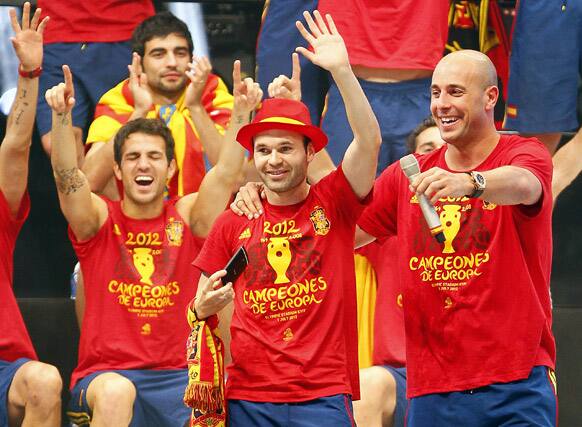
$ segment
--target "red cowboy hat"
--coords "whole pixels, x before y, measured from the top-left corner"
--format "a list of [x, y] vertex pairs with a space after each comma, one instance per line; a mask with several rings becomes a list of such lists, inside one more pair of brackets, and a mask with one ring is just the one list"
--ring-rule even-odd
[[258, 134], [265, 131], [273, 129], [281, 129], [299, 133], [305, 136], [312, 142], [315, 152], [319, 151], [327, 145], [328, 139], [324, 132], [318, 127], [312, 125], [311, 123], [309, 111], [306, 105], [299, 101], [276, 98], [272, 98], [264, 101], [259, 111], [251, 123], [242, 127], [237, 134], [237, 141], [244, 147], [252, 153], [253, 151], [253, 138]]

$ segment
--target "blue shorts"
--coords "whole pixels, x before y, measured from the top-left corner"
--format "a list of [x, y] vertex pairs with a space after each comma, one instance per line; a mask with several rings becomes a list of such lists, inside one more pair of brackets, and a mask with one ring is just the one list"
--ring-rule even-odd
[[86, 400], [86, 392], [89, 385], [96, 376], [108, 372], [114, 372], [130, 380], [136, 388], [137, 394], [133, 409], [133, 415], [130, 426], [135, 427], [161, 427], [166, 426], [171, 427], [187, 425], [192, 410], [183, 404], [183, 397], [188, 381], [187, 370], [166, 370], [162, 371], [150, 370], [131, 370], [103, 371], [95, 372], [78, 381], [72, 391], [67, 414], [71, 422], [79, 426], [88, 426], [91, 419], [91, 411]]
[[573, 130], [577, 129], [577, 97], [579, 76], [582, 70], [582, 0], [543, 1], [539, 0], [519, 0], [512, 39], [512, 47], [510, 61], [510, 74], [508, 86], [508, 95], [504, 128], [530, 134], [553, 133]]
[[[307, 48], [307, 43], [294, 25], [297, 20], [304, 22], [303, 11], [313, 11], [317, 8], [318, 0], [272, 0], [267, 2], [263, 14], [263, 20], [257, 43], [256, 62], [257, 66], [256, 71], [257, 81], [267, 95], [268, 84], [276, 77], [282, 74], [291, 77], [292, 67], [291, 55], [299, 45]], [[313, 124], [318, 126], [330, 80], [327, 71], [313, 64], [300, 54], [301, 71], [302, 100], [309, 108]]]
[[338, 427], [355, 427], [351, 396], [340, 394], [302, 402], [286, 403], [255, 402], [240, 400], [228, 400], [228, 427], [247, 427], [251, 426], [270, 427], [319, 427], [323, 425]]
[[20, 358], [13, 362], [8, 362], [0, 359], [0, 427], [8, 427], [8, 393], [14, 377], [19, 368], [24, 364], [30, 361], [30, 359], [24, 358]]
[[408, 405], [408, 400], [406, 397], [406, 380], [407, 376], [406, 372], [406, 368], [397, 368], [387, 365], [381, 366], [389, 371], [396, 383], [396, 404], [393, 419], [393, 427], [404, 427], [406, 412]]
[[95, 107], [102, 95], [128, 76], [127, 66], [131, 63], [131, 46], [129, 42], [116, 42], [114, 43], [60, 43], [48, 44], [44, 45], [43, 70], [39, 83], [39, 91], [37, 115], [37, 126], [40, 136], [48, 133], [51, 128], [51, 112], [44, 96], [46, 90], [64, 81], [62, 69], [63, 64], [68, 64], [72, 71], [76, 102], [73, 111], [73, 125], [82, 129], [86, 129], [93, 119]]
[[[430, 113], [430, 90], [431, 78], [426, 78], [393, 83], [381, 83], [371, 82], [359, 79], [360, 84], [372, 107], [381, 129], [382, 141], [378, 161], [377, 176], [381, 173], [386, 167], [407, 154], [406, 141], [408, 136]], [[322, 128], [329, 138], [327, 149], [336, 166], [341, 162], [347, 148], [353, 140], [353, 134], [348, 122], [343, 101], [336, 85], [332, 84], [328, 94], [327, 107], [322, 123]]]
[[459, 392], [432, 394], [412, 398], [409, 405], [407, 419], [407, 427], [413, 427], [429, 426], [436, 427], [463, 426], [479, 427], [499, 426], [522, 426], [553, 427], [557, 425], [557, 399], [553, 371], [543, 366], [535, 366], [527, 379], [506, 383], [494, 384], [476, 389]]

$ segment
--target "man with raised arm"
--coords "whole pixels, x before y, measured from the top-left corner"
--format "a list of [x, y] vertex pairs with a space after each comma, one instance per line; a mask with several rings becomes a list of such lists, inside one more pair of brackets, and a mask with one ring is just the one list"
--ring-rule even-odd
[[43, 32], [49, 18], [40, 21], [40, 8], [30, 17], [30, 3], [24, 4], [22, 24], [18, 23], [15, 10], [10, 9], [10, 18], [15, 35], [11, 40], [20, 63], [17, 94], [8, 119], [6, 134], [0, 146], [0, 240], [2, 248], [0, 252], [0, 348], [0, 426], [39, 426], [56, 427], [61, 425], [61, 394], [62, 382], [57, 369], [53, 366], [36, 361], [37, 357], [20, 312], [12, 289], [14, 248], [19, 231], [29, 212], [30, 200], [26, 190], [27, 186], [29, 154], [35, 116], [38, 91], [38, 71], [41, 67], [43, 54]]
[[164, 201], [164, 188], [176, 170], [173, 141], [170, 131], [160, 119], [136, 119], [125, 125], [117, 132], [114, 143], [115, 162], [114, 174], [123, 184], [123, 199], [116, 203], [91, 193], [86, 176], [79, 170], [74, 153], [74, 137], [71, 125], [71, 111], [75, 103], [70, 69], [63, 65], [65, 82], [47, 91], [46, 98], [53, 111], [52, 162], [61, 208], [70, 226], [70, 236], [84, 275], [86, 304], [81, 331], [79, 361], [72, 377], [72, 396], [69, 417], [77, 424], [128, 426], [181, 426], [188, 420], [189, 410], [181, 402], [187, 382], [183, 347], [189, 331], [183, 316], [186, 305], [194, 297], [198, 277], [191, 265], [215, 219], [224, 209], [230, 197], [232, 186], [238, 177], [244, 161], [244, 151], [234, 140], [237, 131], [248, 122], [250, 113], [262, 98], [261, 90], [250, 78], [240, 81], [240, 61], [235, 61], [233, 73], [235, 101], [231, 122], [216, 165], [205, 177], [198, 193]]
[[[359, 396], [357, 353], [356, 308], [353, 256], [353, 235], [357, 218], [370, 198], [381, 140], [378, 124], [370, 106], [350, 67], [345, 45], [329, 15], [325, 19], [316, 11], [314, 17], [305, 12], [309, 31], [298, 21], [297, 26], [314, 51], [298, 47], [297, 51], [332, 74], [346, 103], [348, 117], [355, 136], [339, 168], [313, 186], [306, 182], [307, 169], [315, 154], [327, 144], [327, 138], [321, 129], [311, 125], [308, 109], [302, 102], [286, 99], [267, 99], [252, 123], [239, 131], [238, 141], [253, 153], [253, 159], [266, 191], [265, 215], [255, 220], [239, 217], [228, 211], [218, 219], [194, 264], [203, 271], [194, 305], [194, 313], [198, 319], [205, 319], [228, 307], [234, 298], [231, 332], [232, 363], [228, 368], [226, 393], [230, 426], [267, 425], [318, 425], [353, 426], [351, 400]], [[241, 244], [247, 249], [250, 264], [237, 282], [221, 284], [225, 264]]]

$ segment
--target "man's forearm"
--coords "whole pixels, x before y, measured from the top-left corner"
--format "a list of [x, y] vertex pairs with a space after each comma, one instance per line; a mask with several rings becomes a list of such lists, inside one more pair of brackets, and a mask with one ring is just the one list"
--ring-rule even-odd
[[529, 205], [535, 204], [539, 200], [542, 195], [542, 187], [540, 182], [536, 176], [526, 169], [514, 166], [504, 166], [492, 170], [481, 172], [486, 180], [486, 189], [479, 198], [498, 205], [516, 205], [520, 204]]
[[234, 183], [240, 174], [242, 169], [242, 165], [245, 157], [245, 150], [236, 140], [236, 136], [241, 128], [245, 125], [249, 123], [250, 114], [246, 112], [237, 111], [235, 107], [232, 113], [231, 119], [229, 125], [225, 134], [224, 139], [216, 165], [217, 171], [225, 181]]
[[6, 142], [10, 147], [10, 149], [19, 150], [26, 150], [30, 145], [33, 128], [36, 112], [39, 78], [29, 78], [19, 77], [16, 96], [7, 121]]
[[355, 139], [359, 142], [369, 142], [372, 146], [380, 140], [380, 132], [378, 123], [373, 111], [357, 79], [349, 66], [334, 70], [332, 75], [344, 102], [347, 117]]
[[225, 138], [217, 129], [215, 124], [210, 117], [202, 105], [189, 108], [191, 118], [194, 125], [199, 136], [200, 141], [210, 163], [214, 166], [218, 161], [222, 145], [224, 144]]

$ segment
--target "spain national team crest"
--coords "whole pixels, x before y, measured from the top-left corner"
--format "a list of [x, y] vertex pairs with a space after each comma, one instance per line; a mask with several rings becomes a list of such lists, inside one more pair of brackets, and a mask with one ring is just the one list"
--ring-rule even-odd
[[313, 225], [316, 235], [324, 236], [327, 235], [330, 230], [331, 224], [327, 218], [324, 210], [321, 206], [316, 206], [310, 214], [310, 219]]
[[166, 236], [170, 246], [181, 246], [183, 237], [184, 225], [182, 221], [176, 220], [172, 217], [170, 217], [165, 229], [166, 233]]

